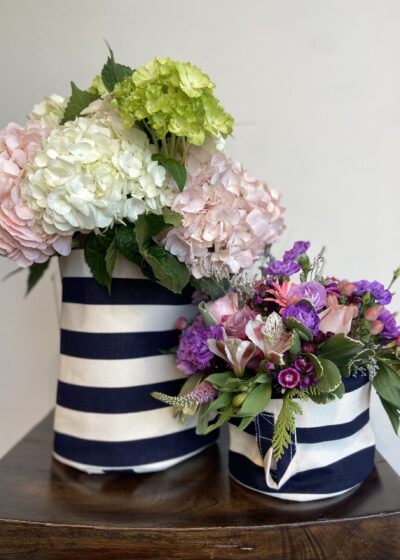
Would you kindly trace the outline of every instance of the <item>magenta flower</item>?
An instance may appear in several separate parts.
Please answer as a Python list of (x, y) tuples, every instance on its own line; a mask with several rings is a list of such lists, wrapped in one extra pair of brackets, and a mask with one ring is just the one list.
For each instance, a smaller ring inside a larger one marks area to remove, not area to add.
[(277, 378), (280, 385), (285, 388), (291, 389), (295, 387), (300, 381), (300, 373), (295, 369), (290, 367), (280, 371)]

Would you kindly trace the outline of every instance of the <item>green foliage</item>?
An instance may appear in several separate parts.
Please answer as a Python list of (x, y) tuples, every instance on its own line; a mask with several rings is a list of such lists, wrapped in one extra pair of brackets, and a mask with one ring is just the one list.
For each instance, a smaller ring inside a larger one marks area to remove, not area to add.
[(293, 317), (287, 317), (284, 322), (287, 328), (292, 331), (296, 330), (299, 336), (302, 340), (309, 341), (313, 340), (313, 335), (311, 331), (304, 325)]
[(392, 404), (388, 402), (379, 395), (382, 404), (390, 420), (394, 430), (396, 434), (399, 434), (400, 418), (400, 409)]
[(240, 410), (240, 415), (247, 417), (249, 416), (253, 418), (263, 411), (265, 407), (271, 399), (272, 387), (271, 383), (261, 383), (256, 385), (250, 392), (244, 402)]
[(353, 339), (344, 334), (337, 334), (331, 337), (321, 345), (319, 352), (319, 358), (325, 358), (332, 361), (340, 368), (345, 367), (351, 359), (355, 357), (364, 347), (363, 343), (358, 340)]
[(398, 366), (393, 365), (392, 361), (384, 358), (378, 358), (377, 360), (379, 367), (379, 371), (373, 380), (373, 385), (381, 399), (383, 399), (398, 410), (400, 409), (400, 364), (396, 359)]
[(292, 332), (291, 346), (289, 350), (292, 355), (295, 356), (301, 353), (301, 342), (300, 338), (299, 333), (295, 328)]
[(174, 159), (168, 158), (159, 153), (153, 154), (152, 159), (156, 161), (166, 169), (170, 174), (174, 180), (178, 187), (181, 192), (184, 188), (186, 183), (187, 175), (186, 167)]
[(111, 242), (111, 243), (108, 247), (105, 256), (105, 260), (106, 270), (110, 277), (111, 279), (113, 274), (113, 273), (117, 255), (118, 254), (118, 250), (116, 241), (115, 237), (114, 237)]
[(214, 279), (210, 278), (204, 278), (198, 279), (192, 278), (191, 281), (192, 286), (197, 290), (204, 292), (206, 294), (213, 300), (223, 296), (229, 289), (229, 283), (227, 279), (227, 285), (225, 290), (225, 287), (218, 284)]
[(317, 386), (312, 386), (307, 389), (307, 393), (312, 401), (318, 404), (326, 404), (335, 400), (342, 398), (345, 392), (345, 387), (342, 381), (337, 388), (333, 391), (328, 393), (324, 393), (319, 391)]
[(273, 452), (277, 461), (281, 458), (284, 452), (292, 442), (296, 430), (295, 415), (302, 414), (301, 406), (293, 400), (293, 396), (300, 396), (300, 392), (291, 390), (286, 392), (282, 400), (282, 406), (274, 427), (274, 431), (272, 441)]
[(106, 263), (106, 259), (107, 253), (114, 240), (114, 230), (107, 230), (109, 231), (101, 235), (97, 235), (93, 232), (86, 237), (84, 252), (85, 259), (95, 280), (101, 285), (107, 288), (109, 293), (111, 292), (112, 275), (110, 274), (108, 269), (112, 263), (112, 254), (109, 255), (108, 266)]
[(342, 383), (342, 378), (339, 370), (337, 366), (331, 361), (324, 358), (319, 357), (319, 361), (322, 367), (322, 374), (318, 378), (318, 382), (317, 387), (320, 392), (324, 393), (328, 393), (333, 391)]
[(48, 267), (50, 263), (50, 259), (43, 263), (34, 263), (29, 267), (27, 285), (27, 289), (26, 294), (27, 296), (41, 278)]
[(59, 124), (65, 124), (66, 122), (75, 120), (88, 105), (94, 101), (99, 98), (99, 94), (79, 89), (74, 82), (71, 82), (71, 89), (72, 91), (65, 109), (63, 118)]
[(122, 81), (127, 77), (132, 76), (134, 70), (128, 66), (123, 65), (116, 63), (114, 59), (114, 55), (112, 50), (109, 46), (109, 53), (110, 53), (104, 66), (101, 73), (101, 78), (104, 85), (109, 93), (112, 92), (116, 84)]
[(375, 355), (375, 351), (371, 349), (367, 348), (355, 355), (355, 357), (350, 359), (344, 366), (340, 367), (340, 371), (342, 376), (347, 377), (351, 374), (351, 370), (353, 366), (358, 364), (362, 364), (369, 358)]
[(166, 208), (163, 209), (163, 216), (166, 224), (171, 225), (175, 227), (178, 227), (182, 225), (183, 218), (182, 215), (166, 207)]

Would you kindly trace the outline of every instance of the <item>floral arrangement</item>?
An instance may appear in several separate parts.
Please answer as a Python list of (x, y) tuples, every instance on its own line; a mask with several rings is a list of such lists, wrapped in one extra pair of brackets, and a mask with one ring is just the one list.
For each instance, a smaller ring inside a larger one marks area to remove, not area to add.
[(214, 94), (215, 85), (205, 73), (191, 63), (155, 59), (138, 70), (116, 63), (111, 49), (106, 64), (87, 90), (81, 90), (72, 82), (72, 92), (67, 100), (57, 95), (50, 96), (34, 107), (24, 127), (12, 123), (0, 132), (0, 254), (13, 260), (21, 267), (30, 269), (29, 288), (40, 278), (53, 255), (68, 255), (73, 248), (84, 249), (85, 258), (95, 279), (110, 290), (114, 264), (118, 253), (139, 266), (147, 277), (159, 282), (174, 292), (180, 292), (191, 280), (209, 291), (213, 288), (212, 277), (225, 278), (251, 267), (283, 230), (284, 226), (279, 196), (264, 183), (249, 176), (241, 165), (224, 154), (225, 140), (233, 132), (233, 118), (223, 108)]
[[(189, 377), (178, 397), (154, 393), (154, 397), (173, 405), (182, 418), (195, 414), (199, 416), (198, 433), (207, 433), (234, 418), (239, 430), (245, 429), (266, 406), (273, 396), (282, 398), (282, 406), (275, 425), (272, 445), (275, 457), (279, 460), (292, 441), (295, 429), (296, 416), (302, 413), (301, 402), (308, 399), (322, 405), (341, 398), (345, 391), (343, 379), (349, 376), (369, 376), (397, 433), (399, 428), (400, 414), (400, 328), (394, 316), (386, 307), (392, 300), (391, 286), (400, 274), (400, 269), (396, 269), (391, 285), (386, 289), (380, 282), (363, 280), (351, 282), (322, 276), (324, 261), (323, 250), (312, 262), (307, 253), (310, 243), (299, 241), (279, 260), (270, 261), (254, 281), (233, 281), (224, 295), (213, 300), (203, 299), (199, 304), (200, 313), (190, 325), (182, 318), (177, 325), (182, 331), (177, 352), (177, 365)], [(299, 280), (292, 279), (299, 272)]]

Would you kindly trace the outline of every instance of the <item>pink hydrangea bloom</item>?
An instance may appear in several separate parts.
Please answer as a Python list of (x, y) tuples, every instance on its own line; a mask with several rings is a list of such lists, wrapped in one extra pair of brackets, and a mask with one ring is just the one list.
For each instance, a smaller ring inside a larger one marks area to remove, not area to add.
[(193, 148), (187, 161), (188, 177), (186, 188), (175, 198), (172, 208), (183, 216), (182, 226), (170, 229), (163, 242), (165, 247), (181, 261), (186, 263), (195, 278), (211, 276), (216, 272), (237, 274), (242, 270), (250, 268), (264, 252), (265, 246), (274, 242), (284, 229), (283, 210), (279, 202), (279, 195), (268, 188), (266, 184), (249, 176), (240, 163), (229, 160), (222, 152), (209, 155), (200, 148)]
[(42, 141), (48, 135), (48, 129), (44, 128), (40, 123), (29, 121), (24, 128), (12, 122), (0, 132), (0, 255), (5, 256), (13, 260), (21, 267), (27, 267), (36, 262), (45, 262), (56, 251), (65, 255), (70, 252), (71, 244), (71, 238), (55, 236), (48, 236), (43, 230), (40, 224), (35, 223), (33, 215), (25, 203), (21, 195), (21, 182), (27, 165), (36, 153)]

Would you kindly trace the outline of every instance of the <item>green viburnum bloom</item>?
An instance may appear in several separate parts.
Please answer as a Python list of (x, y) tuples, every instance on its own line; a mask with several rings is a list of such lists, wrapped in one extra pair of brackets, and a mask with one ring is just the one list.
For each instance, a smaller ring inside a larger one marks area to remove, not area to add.
[(114, 107), (118, 108), (122, 120), (127, 127), (131, 127), (136, 121), (143, 121), (154, 131), (157, 138), (161, 140), (165, 138), (168, 133), (181, 137), (186, 137), (190, 144), (202, 145), (207, 135), (218, 137), (225, 137), (232, 133), (234, 121), (232, 116), (224, 110), (213, 93), (215, 86), (206, 74), (193, 64), (174, 61), (168, 58), (163, 60), (155, 59), (145, 66), (135, 71), (133, 75), (116, 84), (112, 94)]
[(104, 85), (103, 81), (100, 75), (96, 75), (87, 91), (97, 94), (100, 96), (107, 94), (107, 90)]

